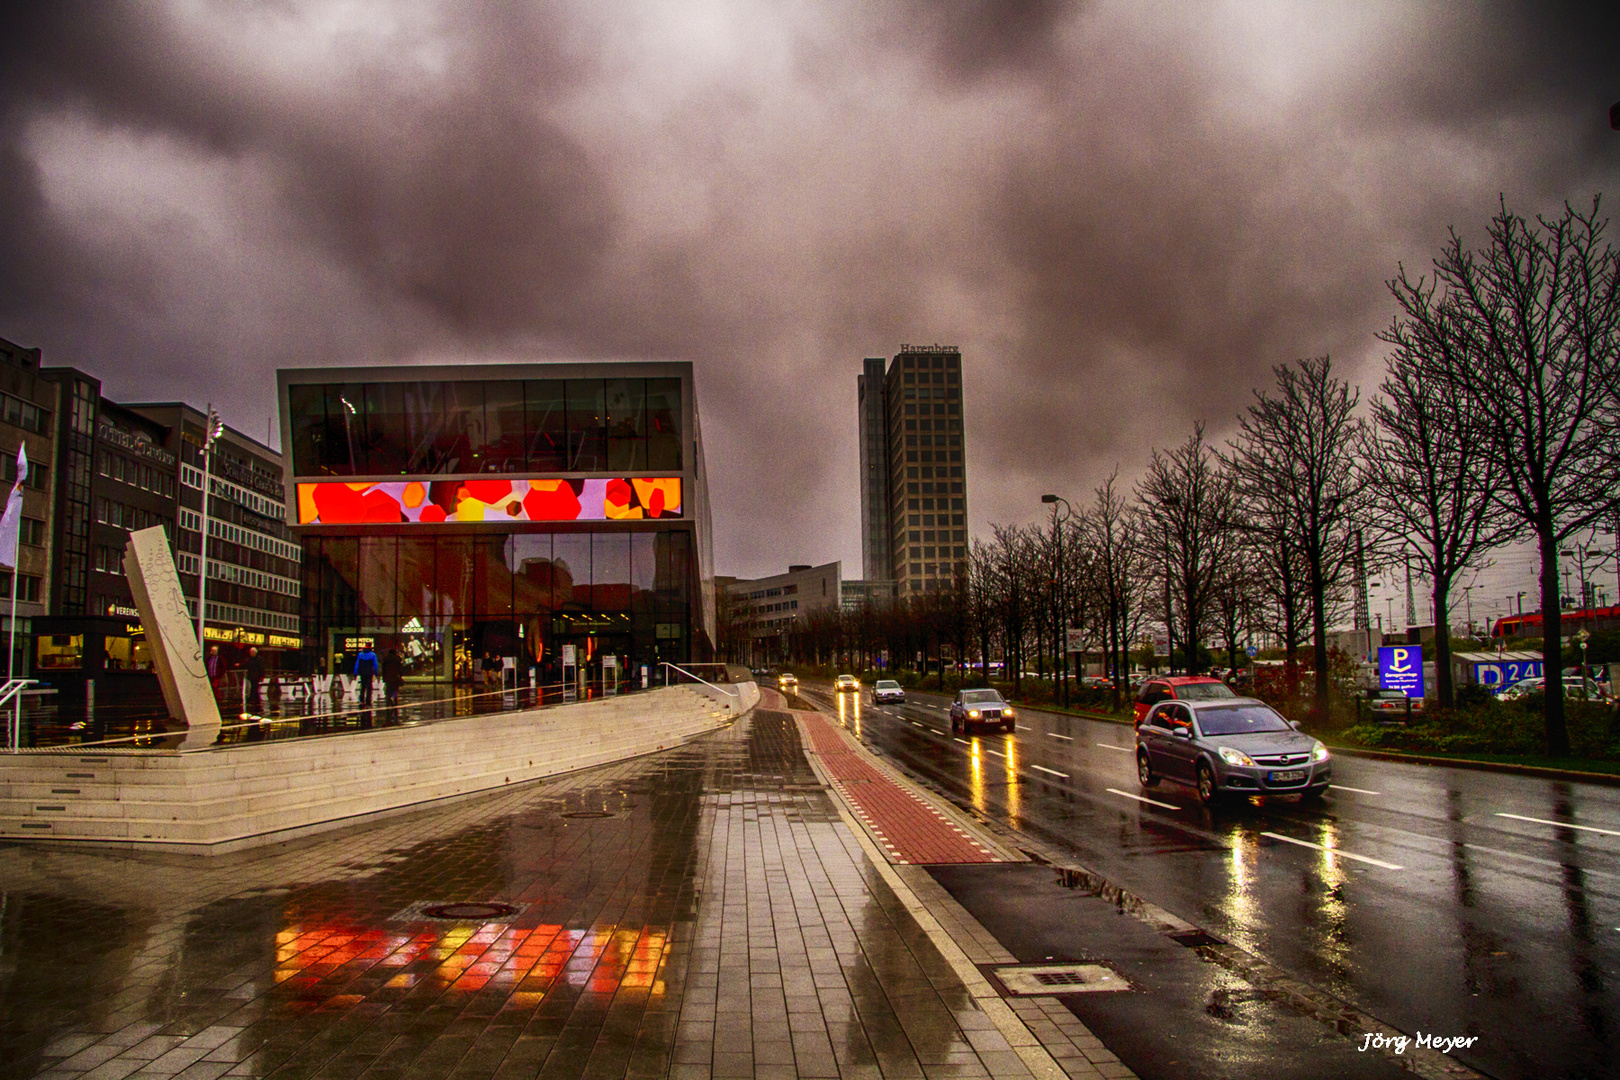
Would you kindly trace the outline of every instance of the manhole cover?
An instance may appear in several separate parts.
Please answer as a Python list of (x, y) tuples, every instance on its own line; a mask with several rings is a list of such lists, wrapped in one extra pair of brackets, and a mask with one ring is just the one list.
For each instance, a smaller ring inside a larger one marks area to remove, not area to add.
[(584, 810), (580, 811), (565, 812), (561, 816), (568, 819), (604, 819), (614, 816), (611, 812), (600, 810)]
[(430, 918), (456, 921), (487, 921), (507, 918), (517, 913), (517, 908), (508, 904), (497, 902), (466, 902), (430, 905), (422, 909), (422, 913)]
[(1123, 978), (1104, 966), (1097, 964), (1066, 963), (1037, 965), (999, 966), (991, 969), (1008, 994), (1016, 996), (1049, 995), (1070, 993), (1129, 990), (1130, 986)]

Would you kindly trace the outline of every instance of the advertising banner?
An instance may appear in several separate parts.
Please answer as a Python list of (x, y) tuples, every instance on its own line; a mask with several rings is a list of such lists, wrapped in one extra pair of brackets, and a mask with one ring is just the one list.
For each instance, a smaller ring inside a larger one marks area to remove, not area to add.
[(682, 482), (679, 477), (585, 479), (581, 480), (530, 478), (390, 481), (352, 483), (333, 481), (297, 484), (298, 524), (449, 524), (520, 521), (539, 522), (635, 520), (683, 517)]

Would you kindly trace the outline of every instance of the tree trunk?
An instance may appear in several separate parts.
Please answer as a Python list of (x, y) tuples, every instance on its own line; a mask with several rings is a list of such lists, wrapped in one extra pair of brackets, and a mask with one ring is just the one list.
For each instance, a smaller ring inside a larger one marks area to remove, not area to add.
[(1448, 604), (1450, 579), (1436, 574), (1433, 601), (1436, 619), (1435, 632), (1436, 687), (1439, 707), (1445, 711), (1455, 708), (1455, 693), (1451, 662)]
[(1557, 543), (1552, 525), (1548, 520), (1537, 530), (1541, 559), (1541, 586), (1543, 629), (1543, 660), (1545, 687), (1543, 698), (1547, 751), (1550, 756), (1558, 757), (1569, 756), (1569, 744), (1566, 723), (1562, 668), (1561, 627), (1561, 596), (1558, 579)]

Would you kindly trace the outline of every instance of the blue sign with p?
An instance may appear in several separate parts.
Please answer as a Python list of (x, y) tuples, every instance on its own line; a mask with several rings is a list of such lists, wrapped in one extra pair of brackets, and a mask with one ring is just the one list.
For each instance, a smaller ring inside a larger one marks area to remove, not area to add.
[(1382, 646), (1379, 650), (1380, 689), (1400, 691), (1408, 697), (1424, 697), (1424, 677), (1421, 645)]

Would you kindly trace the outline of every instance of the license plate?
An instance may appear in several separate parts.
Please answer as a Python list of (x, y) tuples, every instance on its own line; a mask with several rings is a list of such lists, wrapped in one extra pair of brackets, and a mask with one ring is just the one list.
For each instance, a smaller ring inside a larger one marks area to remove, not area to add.
[(1268, 781), (1274, 783), (1281, 783), (1296, 782), (1304, 780), (1306, 776), (1306, 770), (1288, 770), (1284, 771), (1276, 771), (1269, 774)]

